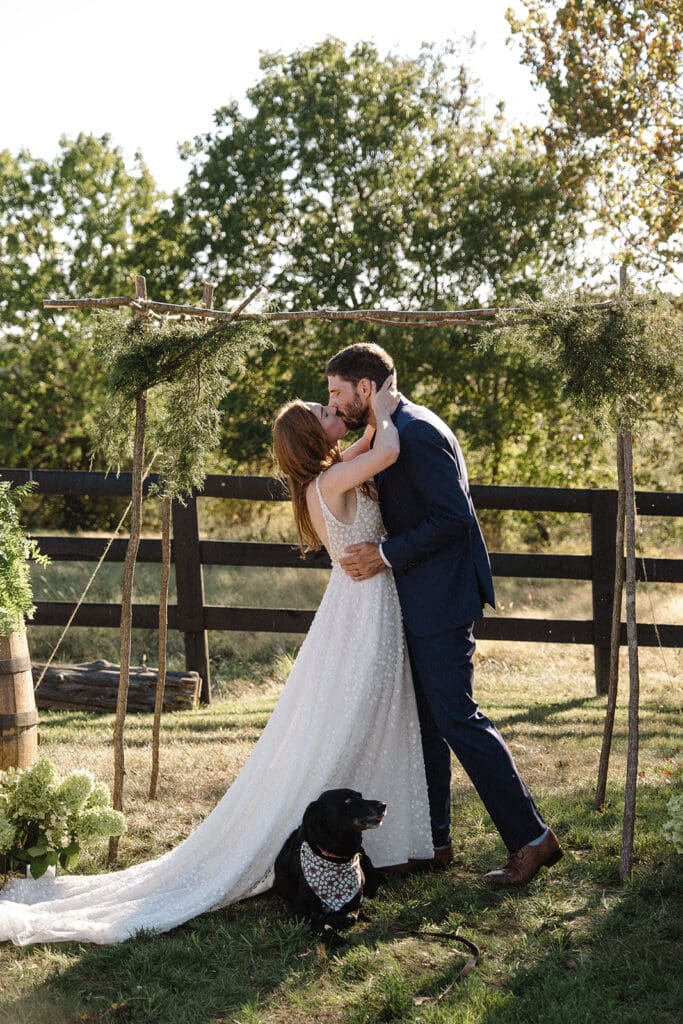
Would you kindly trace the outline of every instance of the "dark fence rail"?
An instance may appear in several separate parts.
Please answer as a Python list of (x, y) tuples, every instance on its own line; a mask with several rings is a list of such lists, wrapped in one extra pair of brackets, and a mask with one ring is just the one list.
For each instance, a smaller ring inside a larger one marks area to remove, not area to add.
[[(484, 617), (477, 625), (477, 636), (492, 640), (591, 644), (594, 649), (597, 692), (605, 692), (608, 675), (615, 561), (617, 496), (614, 490), (472, 486), (473, 499), (478, 509), (560, 512), (590, 515), (592, 551), (587, 555), (491, 553), (493, 576), (592, 581), (592, 620)], [(184, 633), (186, 667), (199, 672), (203, 679), (202, 698), (210, 701), (210, 676), (207, 631), (219, 630), (303, 633), (309, 628), (315, 610), (207, 606), (204, 601), (203, 565), (310, 568), (328, 568), (331, 563), (323, 551), (301, 560), (298, 549), (287, 544), (200, 540), (196, 502), (204, 497), (264, 501), (285, 501), (288, 494), (280, 481), (272, 477), (208, 476), (203, 490), (184, 505), (174, 502), (172, 556), (175, 565), (177, 604), (169, 608), (169, 627)], [(130, 496), (131, 474), (37, 471), (0, 469), (0, 477), (18, 484), (34, 479), (41, 494)], [(37, 537), (41, 548), (54, 561), (98, 561), (107, 542), (99, 537)], [(645, 582), (683, 583), (683, 559), (645, 557), (637, 559), (638, 580)], [(639, 516), (683, 516), (683, 493), (636, 492), (636, 505)], [(644, 646), (683, 647), (683, 625), (638, 623), (638, 642)], [(118, 627), (121, 605), (83, 603), (74, 618), (74, 626)], [(65, 625), (76, 607), (72, 602), (38, 602), (34, 625)], [(133, 607), (133, 628), (157, 628), (159, 607), (149, 604)], [(161, 560), (161, 541), (146, 539), (140, 543), (138, 561), (157, 563)], [(123, 562), (128, 541), (115, 539), (107, 555), (107, 562)], [(146, 490), (157, 480), (153, 475), (146, 482)], [(622, 644), (627, 640), (622, 622)]]

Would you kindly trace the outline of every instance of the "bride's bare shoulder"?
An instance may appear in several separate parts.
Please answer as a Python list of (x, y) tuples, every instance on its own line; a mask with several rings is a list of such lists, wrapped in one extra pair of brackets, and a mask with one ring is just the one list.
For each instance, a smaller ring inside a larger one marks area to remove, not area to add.
[(318, 504), (317, 491), (318, 483), (316, 478), (314, 478), (306, 485), (305, 492), (306, 501), (309, 505), (314, 504)]
[(312, 520), (317, 529), (323, 521), (322, 503), (321, 499), (326, 502), (326, 497), (321, 487), (322, 475), (310, 481), (305, 490), (305, 495), (307, 507)]

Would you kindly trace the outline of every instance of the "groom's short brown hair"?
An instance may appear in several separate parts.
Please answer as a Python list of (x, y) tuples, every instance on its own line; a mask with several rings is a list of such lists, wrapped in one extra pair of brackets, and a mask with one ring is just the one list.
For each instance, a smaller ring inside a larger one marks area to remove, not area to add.
[(373, 380), (379, 389), (389, 375), (394, 371), (394, 362), (387, 352), (378, 345), (373, 343), (358, 343), (347, 347), (336, 354), (328, 361), (325, 370), (327, 376), (337, 376), (354, 384), (363, 379)]

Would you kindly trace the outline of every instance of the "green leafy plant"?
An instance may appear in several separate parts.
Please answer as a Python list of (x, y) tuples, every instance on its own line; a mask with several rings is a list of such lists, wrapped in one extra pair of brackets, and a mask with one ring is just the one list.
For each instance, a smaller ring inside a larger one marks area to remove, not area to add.
[(25, 618), (31, 618), (34, 612), (29, 564), (30, 559), (46, 565), (48, 558), (40, 553), (35, 541), (26, 535), (20, 524), (17, 507), (30, 492), (33, 485), (29, 484), (13, 488), (9, 481), (0, 481), (0, 635), (8, 636), (17, 630)]
[(67, 870), (74, 865), (82, 846), (116, 835), (122, 835), (126, 830), (125, 818), (122, 813), (111, 808), (109, 791), (107, 785), (97, 781), (88, 770), (75, 771), (63, 778), (59, 777), (51, 761), (44, 757), (25, 770), (11, 768), (0, 774), (0, 855), (4, 855), (8, 871), (28, 867), (34, 879), (41, 877), (49, 867), (59, 865)]

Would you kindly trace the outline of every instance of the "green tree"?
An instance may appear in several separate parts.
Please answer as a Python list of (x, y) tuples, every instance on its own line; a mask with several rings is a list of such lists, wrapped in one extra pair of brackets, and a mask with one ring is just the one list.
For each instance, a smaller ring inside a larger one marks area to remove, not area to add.
[[(161, 209), (161, 198), (149, 173), (140, 159), (132, 171), (126, 168), (121, 151), (111, 145), (109, 138), (81, 135), (75, 140), (62, 139), (54, 161), (34, 158), (25, 150), (13, 157), (7, 150), (0, 152), (0, 379), (3, 397), (0, 430), (0, 464), (36, 468), (88, 468), (93, 414), (102, 399), (102, 370), (93, 354), (87, 322), (81, 314), (42, 311), (42, 300), (51, 296), (101, 296), (130, 292), (132, 276), (153, 240), (153, 215)], [(65, 523), (77, 516), (82, 524), (83, 502), (71, 511), (69, 500), (63, 504)]]
[(626, 252), (634, 256), (639, 269), (675, 270), (683, 250), (683, 108), (681, 104), (683, 73), (683, 3), (679, 0), (537, 0), (524, 0), (525, 18), (508, 11), (507, 16), (513, 32), (523, 42), (522, 60), (533, 72), (537, 86), (546, 90), (548, 123), (541, 132), (550, 158), (564, 163), (563, 188), (589, 188), (598, 229), (619, 241)]
[[(176, 198), (175, 217), (187, 225), (191, 239), (186, 252), (186, 272), (219, 280), (222, 298), (231, 298), (257, 283), (266, 283), (272, 300), (288, 308), (325, 307), (348, 309), (379, 307), (446, 308), (509, 300), (524, 292), (537, 293), (542, 280), (570, 265), (580, 233), (580, 196), (560, 192), (556, 167), (523, 130), (508, 130), (501, 115), (485, 118), (473, 80), (452, 49), (423, 48), (414, 60), (391, 55), (381, 58), (373, 44), (362, 43), (350, 48), (331, 38), (309, 49), (262, 57), (262, 77), (248, 93), (249, 111), (242, 112), (235, 103), (216, 112), (216, 128), (184, 149), (191, 168), (186, 190)], [(273, 348), (254, 356), (248, 378), (233, 385), (223, 443), (231, 465), (267, 465), (272, 415), (278, 404), (294, 394), (322, 398), (325, 384), (322, 372), (327, 357), (341, 345), (369, 334), (366, 327), (299, 322), (272, 334)], [(437, 407), (451, 415), (472, 398), (465, 383), (466, 370), (483, 357), (444, 342), (445, 332), (393, 329), (379, 337), (398, 359), (401, 386), (408, 392), (418, 389), (426, 369), (442, 384), (433, 393)], [(524, 392), (510, 388), (509, 423), (502, 424), (498, 445), (503, 453), (509, 435), (525, 431), (539, 389), (554, 401), (553, 383), (547, 375)], [(499, 355), (488, 371), (508, 377), (505, 360)]]

